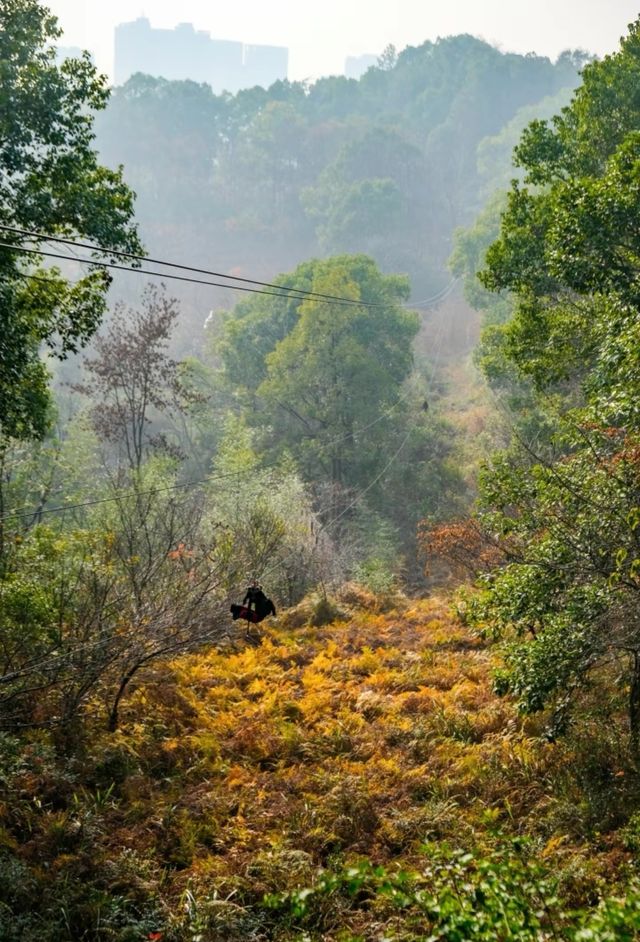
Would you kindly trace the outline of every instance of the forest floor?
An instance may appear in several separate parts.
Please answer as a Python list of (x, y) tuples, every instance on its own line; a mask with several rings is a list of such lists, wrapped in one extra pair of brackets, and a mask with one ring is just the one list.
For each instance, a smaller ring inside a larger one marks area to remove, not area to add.
[[(55, 923), (57, 908), (64, 908), (66, 924), (58, 939), (343, 939), (348, 926), (363, 939), (381, 939), (368, 908), (334, 908), (308, 936), (278, 923), (263, 902), (265, 896), (312, 885), (321, 867), (333, 870), (364, 858), (394, 870), (422, 867), (426, 841), (487, 850), (510, 836), (526, 834), (534, 843), (537, 856), (560, 874), (563, 895), (579, 905), (633, 865), (633, 832), (615, 829), (630, 775), (623, 756), (609, 758), (594, 785), (592, 767), (598, 756), (598, 738), (581, 752), (576, 742), (544, 743), (539, 728), (518, 718), (512, 705), (492, 692), (493, 651), (461, 625), (446, 594), (415, 601), (398, 597), (383, 606), (361, 589), (347, 587), (339, 601), (344, 615), (321, 627), (309, 624), (319, 607), (304, 603), (256, 634), (234, 640), (227, 649), (182, 658), (148, 676), (126, 701), (121, 729), (114, 735), (96, 729), (82, 757), (61, 766), (42, 738), (35, 736), (5, 778), (0, 813), (0, 855), (11, 862), (15, 889), (6, 890), (12, 911), (37, 910)], [(49, 939), (47, 934), (3, 935), (0, 904), (0, 939)]]

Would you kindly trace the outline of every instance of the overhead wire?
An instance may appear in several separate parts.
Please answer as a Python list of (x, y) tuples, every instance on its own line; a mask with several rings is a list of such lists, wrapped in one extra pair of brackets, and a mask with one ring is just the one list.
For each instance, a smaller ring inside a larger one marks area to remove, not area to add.
[(442, 289), (434, 295), (421, 301), (413, 301), (409, 303), (411, 307), (416, 308), (436, 305), (446, 299), (453, 291), (460, 280), (460, 277), (454, 277), (445, 288)]
[[(100, 252), (111, 257), (126, 258), (136, 261), (163, 266), (198, 274), (203, 274), (213, 277), (217, 277), (232, 281), (276, 289), (306, 296), (312, 298), (339, 301), (343, 302), (348, 301), (353, 304), (368, 304), (357, 300), (308, 290), (290, 287), (276, 283), (272, 283), (224, 273), (142, 255), (104, 247), (93, 243), (69, 239), (64, 237), (0, 224), (0, 231), (4, 231), (22, 235), (32, 240), (38, 240), (58, 243), (77, 248)], [(383, 306), (385, 305), (368, 302), (370, 306)]]
[(313, 297), (303, 294), (292, 293), (288, 294), (256, 288), (252, 288), (233, 284), (228, 284), (161, 272), (153, 271), (149, 269), (128, 267), (124, 265), (92, 259), (86, 259), (50, 252), (41, 248), (33, 249), (0, 241), (0, 248), (33, 256), (41, 256), (74, 263), (85, 264), (100, 268), (126, 272), (185, 283), (196, 284), (242, 292), (286, 299), (311, 300), (321, 303), (366, 307), (382, 307), (386, 306), (344, 298), (336, 298), (332, 300)]
[[(413, 392), (408, 389), (405, 394), (399, 397), (393, 404), (383, 411), (372, 421), (366, 425), (359, 428), (327, 443), (322, 447), (328, 447), (354, 435), (358, 435), (374, 426), (385, 418), (389, 417), (401, 402), (405, 402)], [(438, 365), (444, 333), (443, 325), (441, 323), (438, 333), (438, 344), (436, 357), (433, 358), (436, 365)], [(458, 282), (460, 278), (455, 278), (449, 285), (446, 290), (446, 294), (439, 299), (442, 300), (450, 295)], [(437, 295), (427, 301), (419, 302), (423, 306), (428, 301), (433, 301), (441, 295)]]
[[(113, 258), (129, 259), (135, 262), (141, 262), (208, 276), (242, 284), (274, 289), (278, 294), (286, 292), (286, 297), (297, 298), (305, 298), (368, 307), (386, 307), (385, 302), (371, 302), (304, 289), (225, 273), (213, 270), (110, 248), (86, 241), (81, 241), (28, 229), (0, 224), (0, 231), (20, 235), (29, 239), (64, 245), (70, 248), (98, 252)], [(240, 290), (237, 286), (218, 283), (149, 271), (145, 269), (122, 266), (94, 259), (82, 258), (75, 253), (73, 258), (31, 248), (30, 253), (39, 254), (58, 259), (111, 268), (117, 270), (138, 272), (142, 274), (193, 283)], [(426, 299), (408, 302), (407, 306), (412, 308), (429, 306), (440, 302), (450, 295), (460, 278), (454, 278), (448, 285), (432, 296)], [(3, 242), (2, 247), (27, 251), (27, 247), (18, 246), (13, 243)], [(272, 295), (271, 291), (263, 293)]]
[[(346, 515), (380, 480), (390, 469), (397, 459), (404, 448), (411, 434), (412, 429), (409, 428), (400, 445), (392, 457), (383, 468), (366, 487), (359, 491), (346, 507), (341, 510), (338, 514), (321, 525), (318, 531), (318, 535), (326, 531)], [(268, 576), (290, 559), (299, 554), (299, 550), (296, 549), (283, 558), (279, 560), (270, 567), (260, 572), (261, 578)]]
[(12, 512), (0, 516), (0, 521), (17, 518), (24, 518), (32, 516), (40, 516), (46, 514), (65, 513), (82, 508), (150, 495), (192, 487), (218, 480), (232, 477), (236, 477), (252, 472), (253, 468), (245, 471), (237, 471), (216, 475), (209, 476), (199, 479), (145, 490), (127, 491), (122, 491), (111, 497), (96, 499), (50, 508), (36, 509), (28, 511)]
[[(197, 486), (217, 480), (253, 473), (256, 469), (251, 468), (244, 471), (236, 471), (218, 475), (206, 476), (202, 478), (151, 489), (130, 491), (121, 491), (109, 497), (89, 500), (50, 508), (33, 508), (29, 510), (25, 508), (0, 515), (0, 521), (68, 512), (79, 509), (129, 499)], [(398, 406), (409, 398), (412, 390), (408, 390), (390, 406), (377, 415), (375, 419), (366, 425), (344, 434), (323, 444), (320, 450), (322, 451), (367, 430), (385, 418), (389, 417)], [(263, 471), (276, 470), (278, 465), (262, 465), (257, 470)]]
[[(361, 307), (382, 308), (388, 305), (384, 302), (372, 302), (328, 294), (225, 274), (182, 264), (116, 251), (88, 243), (81, 243), (55, 236), (37, 233), (31, 236), (28, 230), (20, 230), (0, 224), (0, 231), (23, 233), (30, 239), (38, 238), (43, 241), (63, 244), (69, 247), (81, 248), (117, 257), (121, 257), (199, 274), (204, 274), (225, 279), (229, 281), (260, 286), (251, 288), (238, 284), (229, 284), (150, 270), (140, 267), (132, 267), (93, 258), (65, 255), (38, 248), (32, 248), (5, 241), (0, 242), (0, 247), (10, 250), (36, 256), (41, 256), (66, 261), (171, 280), (269, 296), (303, 300), (313, 300), (319, 302)], [(276, 290), (263, 290), (269, 287)]]

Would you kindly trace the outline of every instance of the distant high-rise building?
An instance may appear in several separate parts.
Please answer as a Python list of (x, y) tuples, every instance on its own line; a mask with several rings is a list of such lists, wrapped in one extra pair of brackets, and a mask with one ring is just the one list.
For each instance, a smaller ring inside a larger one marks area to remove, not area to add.
[(208, 32), (195, 30), (192, 24), (184, 23), (172, 30), (152, 28), (148, 19), (140, 18), (136, 21), (119, 25), (115, 32), (115, 82), (122, 85), (135, 71), (169, 79), (189, 79), (210, 84), (216, 94), (225, 91), (233, 92), (258, 84), (267, 87), (277, 80), (287, 78), (288, 66), (288, 49), (283, 47), (261, 46), (244, 46), (241, 42), (213, 39)]
[(378, 60), (378, 56), (369, 54), (347, 57), (345, 64), (345, 74), (347, 78), (359, 79), (371, 66), (375, 66)]

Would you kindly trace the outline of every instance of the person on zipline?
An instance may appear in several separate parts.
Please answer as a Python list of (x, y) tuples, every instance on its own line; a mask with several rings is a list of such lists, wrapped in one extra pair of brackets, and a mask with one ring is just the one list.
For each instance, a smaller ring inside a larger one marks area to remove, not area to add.
[(267, 598), (257, 580), (253, 580), (247, 589), (242, 605), (235, 604), (231, 606), (231, 611), (233, 620), (241, 618), (253, 623), (259, 623), (269, 615), (276, 615), (276, 609), (271, 599)]

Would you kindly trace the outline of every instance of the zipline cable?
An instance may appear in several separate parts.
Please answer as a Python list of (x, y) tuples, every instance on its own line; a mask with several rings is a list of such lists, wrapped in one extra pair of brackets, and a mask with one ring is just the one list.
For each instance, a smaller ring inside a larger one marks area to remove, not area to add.
[[(48, 242), (60, 243), (66, 246), (100, 252), (105, 255), (167, 267), (197, 274), (202, 274), (250, 285), (276, 289), (279, 296), (306, 299), (368, 307), (387, 307), (384, 303), (368, 302), (272, 283), (222, 273), (183, 264), (105, 248), (95, 244), (80, 242), (65, 238), (4, 225), (0, 224), (0, 231), (22, 235), (32, 240), (36, 239)], [(272, 291), (258, 291), (248, 288), (242, 288), (238, 285), (226, 284), (176, 276), (169, 273), (164, 274), (139, 268), (132, 268), (94, 259), (56, 255), (42, 250), (30, 249), (10, 243), (2, 242), (0, 246), (4, 247), (80, 263), (113, 268), (117, 270), (130, 271), (193, 283), (273, 295)]]
[(375, 304), (368, 302), (361, 302), (354, 299), (338, 298), (334, 300), (311, 297), (306, 295), (286, 294), (262, 289), (226, 284), (167, 273), (153, 271), (149, 269), (137, 268), (131, 268), (123, 265), (91, 259), (84, 259), (38, 249), (32, 249), (0, 241), (0, 248), (33, 256), (42, 256), (70, 262), (90, 265), (95, 267), (145, 275), (162, 279), (222, 288), (234, 291), (263, 295), (285, 299), (304, 300), (312, 300), (318, 303), (343, 305), (363, 307), (388, 307), (384, 304)]
[[(94, 251), (117, 258), (130, 259), (134, 261), (163, 266), (196, 274), (202, 274), (231, 281), (287, 292), (287, 296), (341, 302), (370, 307), (385, 307), (382, 303), (360, 301), (295, 287), (227, 274), (220, 272), (156, 258), (103, 247), (94, 243), (80, 241), (27, 229), (0, 224), (0, 231), (23, 236), (32, 240), (39, 240), (61, 244), (69, 247)], [(432, 296), (421, 301), (407, 302), (409, 308), (424, 307), (438, 302), (448, 297), (460, 279), (457, 276), (448, 285)], [(90, 260), (75, 256), (73, 260), (90, 264), (101, 264), (96, 260)], [(123, 267), (127, 272), (132, 269)]]
[(439, 292), (431, 297), (420, 301), (415, 301), (409, 302), (409, 305), (414, 308), (423, 307), (438, 303), (446, 299), (453, 291), (460, 279), (459, 277), (455, 277), (450, 281), (448, 285)]
[(313, 298), (319, 298), (360, 304), (361, 302), (351, 299), (287, 286), (223, 273), (218, 271), (205, 269), (174, 262), (103, 247), (93, 243), (83, 242), (36, 231), (7, 226), (0, 224), (0, 231), (4, 231), (25, 236), (32, 240), (39, 240), (58, 243), (77, 248), (100, 252), (113, 257), (126, 258), (137, 261), (164, 266), (197, 274), (204, 274), (213, 277), (218, 277), (233, 281), (291, 292)]
[(210, 476), (195, 480), (139, 491), (122, 491), (113, 496), (106, 498), (94, 499), (82, 502), (50, 508), (37, 509), (25, 512), (13, 512), (0, 516), (0, 521), (15, 518), (20, 518), (36, 516), (47, 514), (65, 513), (77, 509), (160, 493), (192, 487), (222, 479), (241, 476), (251, 473), (256, 469), (251, 468), (244, 471), (237, 471)]

